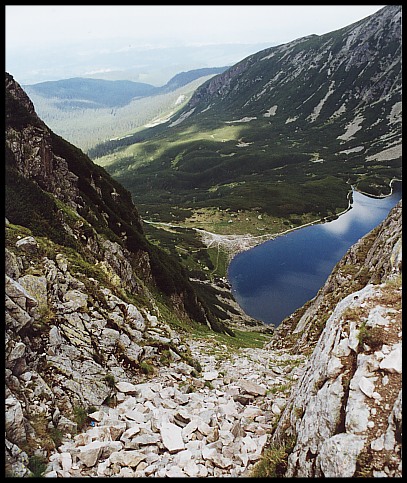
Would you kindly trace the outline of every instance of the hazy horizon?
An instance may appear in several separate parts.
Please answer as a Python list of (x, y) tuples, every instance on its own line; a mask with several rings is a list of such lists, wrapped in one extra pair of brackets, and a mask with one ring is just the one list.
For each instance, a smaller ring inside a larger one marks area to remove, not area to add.
[(250, 5), (225, 6), (209, 5), (190, 6), (174, 5), (147, 6), (107, 5), (64, 6), (46, 5), (5, 5), (6, 70), (23, 84), (81, 76), (98, 76), (102, 78), (119, 78), (161, 85), (178, 72), (198, 68), (231, 65), (260, 50), (313, 34), (321, 35), (347, 26), (376, 12), (384, 6), (364, 5), (321, 6), (315, 5), (276, 6)]

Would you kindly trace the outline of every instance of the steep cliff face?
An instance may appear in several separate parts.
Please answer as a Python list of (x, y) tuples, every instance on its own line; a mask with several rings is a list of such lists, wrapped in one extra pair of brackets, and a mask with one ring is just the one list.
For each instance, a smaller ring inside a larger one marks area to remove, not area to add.
[[(320, 292), (302, 312), (302, 316), (288, 318), (269, 347), (290, 347), (293, 352), (311, 353), (302, 376), (296, 384), (271, 440), (272, 447), (289, 446), (285, 477), (401, 477), (402, 384), (401, 231), (402, 204), (401, 200), (382, 224), (355, 244), (338, 264)], [(287, 337), (289, 330), (293, 335)]]
[(222, 330), (224, 329), (208, 311), (195, 293), (183, 269), (162, 251), (147, 242), (140, 217), (131, 199), (130, 193), (108, 175), (103, 168), (97, 166), (78, 149), (54, 134), (37, 116), (30, 100), (11, 75), (6, 74), (6, 215), (12, 223), (23, 225), (32, 230), (34, 235), (49, 236), (52, 241), (79, 250), (90, 263), (103, 263), (108, 271), (117, 276), (123, 289), (142, 293), (144, 284), (153, 284), (169, 298), (179, 313)]

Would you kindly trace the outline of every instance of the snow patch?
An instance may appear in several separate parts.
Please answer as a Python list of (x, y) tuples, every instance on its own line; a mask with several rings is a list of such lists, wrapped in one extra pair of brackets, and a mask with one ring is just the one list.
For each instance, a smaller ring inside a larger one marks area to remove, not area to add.
[(149, 128), (153, 127), (166, 122), (169, 121), (169, 120), (174, 113), (173, 111), (165, 117), (157, 119), (148, 123), (144, 125), (144, 127)]
[(334, 93), (334, 88), (335, 82), (331, 81), (329, 88), (327, 93), (315, 107), (313, 111), (308, 118), (309, 120), (310, 118), (310, 122), (314, 122), (317, 118), (318, 117), (323, 106), (326, 101), (331, 94)]
[(241, 141), (235, 146), (240, 147), (246, 147), (252, 144), (253, 144), (253, 142), (247, 143), (249, 142), (245, 142)]
[(402, 102), (400, 101), (393, 105), (392, 108), (391, 112), (388, 118), (389, 118), (389, 121), (391, 124), (401, 122), (402, 118), (401, 113), (402, 115)]
[(383, 161), (395, 159), (402, 156), (402, 147), (401, 143), (396, 145), (388, 148), (380, 152), (366, 157), (366, 161)]
[(262, 115), (265, 117), (270, 117), (275, 115), (278, 107), (277, 105), (274, 105), (267, 111)]
[(186, 98), (186, 96), (182, 94), (177, 98), (176, 102), (175, 100), (175, 105), (178, 105), (182, 103)]
[(346, 107), (344, 102), (339, 108), (339, 109), (332, 114), (331, 119), (338, 117), (343, 114), (346, 110)]
[(336, 138), (344, 141), (348, 141), (352, 139), (354, 139), (354, 134), (362, 128), (361, 123), (363, 122), (364, 118), (361, 114), (358, 114), (354, 119), (353, 121), (346, 125), (346, 129), (345, 133)]
[(272, 58), (276, 53), (275, 51), (270, 54), (266, 56), (261, 58), (260, 61), (268, 60)]
[(170, 124), (169, 127), (173, 127), (179, 124), (189, 117), (195, 110), (195, 107), (190, 110), (184, 113), (175, 121)]
[(230, 121), (225, 121), (226, 124), (240, 123), (244, 123), (249, 122), (253, 120), (257, 119), (257, 117), (244, 117), (238, 120)]
[(212, 104), (209, 104), (211, 105), (207, 105), (209, 106), (207, 107), (201, 111), (200, 110), (201, 113), (205, 112), (211, 108)]
[(288, 119), (285, 121), (285, 125), (286, 124), (293, 122), (297, 120), (299, 116), (295, 116), (293, 117), (286, 118)]
[(339, 154), (348, 154), (363, 151), (364, 149), (364, 147), (362, 146), (357, 146), (357, 147), (345, 150), (340, 151)]

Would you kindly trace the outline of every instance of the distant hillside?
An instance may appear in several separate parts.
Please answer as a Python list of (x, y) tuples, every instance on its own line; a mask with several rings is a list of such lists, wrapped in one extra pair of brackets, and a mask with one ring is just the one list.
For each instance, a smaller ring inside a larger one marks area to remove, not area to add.
[(179, 73), (164, 85), (159, 87), (139, 82), (85, 78), (75, 78), (23, 86), (30, 97), (39, 115), (54, 131), (85, 151), (102, 142), (129, 134), (150, 122), (171, 116), (187, 102), (196, 88), (215, 74), (225, 71), (226, 67), (200, 69)]
[(142, 83), (123, 80), (116, 80), (112, 81), (106, 80), (86, 78), (72, 78), (61, 80), (44, 82), (32, 85), (23, 86), (26, 91), (30, 96), (33, 93), (48, 99), (58, 100), (58, 108), (69, 110), (73, 108), (92, 108), (115, 107), (123, 106), (127, 104), (134, 98), (147, 96), (155, 93), (157, 88), (149, 84)]
[(23, 86), (28, 95), (35, 94), (48, 99), (58, 100), (56, 106), (60, 109), (65, 110), (69, 110), (77, 108), (89, 108), (118, 107), (124, 106), (136, 98), (145, 97), (172, 91), (189, 83), (201, 77), (205, 76), (219, 74), (228, 68), (226, 67), (221, 67), (217, 68), (202, 68), (180, 73), (175, 76), (162, 87), (157, 87), (150, 84), (137, 82), (126, 80), (108, 80), (79, 77), (54, 81), (41, 82), (36, 84)]
[(225, 71), (229, 67), (225, 66), (226, 67), (212, 68), (204, 68), (192, 70), (186, 72), (182, 72), (178, 74), (173, 77), (162, 87), (158, 88), (159, 92), (165, 92), (169, 91), (174, 90), (187, 84), (201, 77), (217, 75)]

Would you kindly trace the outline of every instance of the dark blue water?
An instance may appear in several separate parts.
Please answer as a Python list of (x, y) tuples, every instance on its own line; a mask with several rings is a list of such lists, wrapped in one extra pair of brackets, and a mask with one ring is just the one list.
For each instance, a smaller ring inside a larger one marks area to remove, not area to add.
[(324, 283), (336, 264), (354, 243), (384, 220), (391, 209), (401, 198), (401, 182), (393, 182), (393, 194), (385, 198), (372, 198), (354, 191), (352, 208), (337, 219), (327, 223), (308, 226), (278, 237), (245, 252), (239, 254), (232, 260), (228, 270), (228, 276), (235, 299), (247, 314), (255, 318), (278, 326), (282, 320), (315, 296)]

